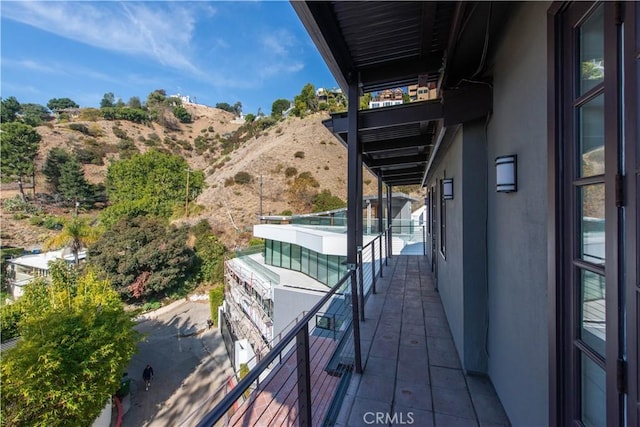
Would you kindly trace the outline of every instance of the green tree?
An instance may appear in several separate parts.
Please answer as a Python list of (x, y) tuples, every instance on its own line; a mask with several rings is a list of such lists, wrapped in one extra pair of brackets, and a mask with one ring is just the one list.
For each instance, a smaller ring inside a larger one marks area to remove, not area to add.
[(0, 169), (3, 181), (8, 181), (17, 180), (22, 199), (26, 200), (23, 187), (23, 181), (25, 177), (32, 176), (34, 171), (35, 159), (41, 138), (37, 131), (27, 124), (17, 122), (0, 123)]
[(372, 98), (372, 94), (370, 93), (365, 93), (362, 97), (361, 95), (359, 102), (360, 102), (359, 107), (360, 110), (365, 110), (369, 109), (369, 102), (371, 102)]
[(0, 123), (14, 122), (17, 118), (17, 114), (20, 110), (21, 106), (20, 104), (14, 96), (10, 96), (0, 102)]
[(236, 116), (240, 116), (242, 112), (242, 103), (239, 101), (237, 101), (233, 106), (233, 112)]
[(81, 250), (91, 244), (95, 243), (99, 238), (101, 234), (99, 228), (90, 226), (86, 219), (75, 216), (66, 221), (60, 233), (46, 240), (44, 245), (45, 249), (65, 247), (69, 247), (73, 254), (76, 265), (79, 263), (78, 255)]
[(256, 116), (254, 114), (250, 113), (246, 115), (245, 116), (245, 122), (248, 123), (252, 123), (256, 120)]
[[(108, 166), (106, 183), (108, 199), (113, 204), (104, 211), (101, 218), (108, 225), (115, 223), (121, 218), (139, 215), (150, 215), (169, 218), (176, 203), (183, 204), (187, 195), (186, 191), (187, 173), (189, 166), (185, 159), (179, 156), (173, 155), (152, 150), (146, 153), (134, 155), (129, 159), (119, 161)], [(204, 175), (201, 170), (190, 171), (188, 200), (192, 201), (200, 194), (204, 187)]]
[(21, 107), (20, 111), (22, 115), (23, 122), (32, 126), (37, 126), (41, 125), (43, 121), (47, 121), (50, 119), (50, 115), (49, 111), (46, 107), (39, 104), (28, 103), (26, 104), (21, 104)]
[(105, 93), (100, 103), (100, 108), (106, 108), (115, 107), (115, 96), (113, 93), (109, 92), (110, 93)]
[(48, 152), (42, 171), (45, 176), (46, 181), (49, 186), (49, 190), (54, 193), (59, 193), (59, 183), (62, 165), (72, 160), (73, 156), (69, 152), (62, 148), (54, 147)]
[(205, 218), (199, 222), (191, 229), (191, 233), (195, 236), (195, 244), (194, 248), (197, 259), (197, 263), (199, 275), (199, 279), (207, 283), (222, 283), (224, 278), (224, 261), (227, 250), (225, 246), (212, 231), (210, 224)]
[(182, 123), (191, 123), (192, 121), (192, 117), (190, 113), (181, 105), (178, 105), (173, 108), (173, 113), (176, 118)]
[(163, 297), (183, 289), (186, 281), (191, 275), (195, 260), (194, 251), (187, 246), (188, 231), (186, 227), (167, 226), (163, 220), (156, 218), (135, 217), (131, 219), (124, 219), (117, 223), (109, 230), (89, 249), (88, 262), (102, 269), (112, 281), (116, 290), (126, 299), (144, 299), (156, 297)]
[(285, 99), (278, 99), (273, 102), (271, 110), (271, 116), (277, 119), (281, 118), (284, 111), (285, 111), (289, 108), (291, 103), (289, 100)]
[(131, 108), (141, 109), (142, 108), (142, 104), (138, 96), (133, 96), (129, 99), (128, 104), (128, 106)]
[(312, 208), (313, 212), (323, 212), (341, 208), (346, 207), (346, 203), (338, 197), (331, 194), (330, 190), (325, 189), (319, 193), (315, 196)]
[(79, 105), (72, 100), (68, 98), (53, 98), (47, 102), (47, 107), (52, 111), (57, 112), (60, 110), (70, 108), (79, 108)]
[(3, 424), (15, 426), (48, 426), (91, 425), (100, 413), (109, 398), (119, 387), (119, 381), (135, 351), (139, 337), (133, 328), (132, 312), (125, 312), (117, 294), (106, 281), (100, 281), (92, 271), (80, 277), (67, 263), (59, 261), (51, 265), (51, 284), (47, 285), (44, 281), (35, 281), (25, 287), (25, 294), (20, 300), (23, 316), (19, 324), (21, 338), (16, 347), (4, 353), (0, 369), (2, 374), (2, 393), (1, 408)]
[(318, 111), (318, 103), (316, 95), (315, 88), (310, 82), (303, 87), (300, 94), (295, 96), (294, 100), (295, 112), (299, 117), (303, 117), (309, 112), (313, 113)]
[(229, 112), (234, 113), (234, 108), (229, 104), (225, 102), (221, 103), (217, 103), (215, 106), (215, 108), (225, 111)]
[(84, 170), (76, 158), (71, 158), (70, 160), (61, 165), (58, 189), (65, 201), (77, 203), (85, 203), (93, 198), (95, 191), (92, 185), (85, 179)]

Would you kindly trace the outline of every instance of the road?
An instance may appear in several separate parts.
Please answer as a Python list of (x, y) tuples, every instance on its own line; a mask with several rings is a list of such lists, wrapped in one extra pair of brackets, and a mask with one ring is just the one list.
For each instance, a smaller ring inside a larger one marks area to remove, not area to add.
[[(217, 328), (208, 329), (206, 320), (210, 317), (209, 302), (205, 301), (179, 301), (145, 316), (135, 328), (145, 336), (128, 368), (128, 373), (132, 380), (130, 399), (124, 399), (123, 404), (126, 411), (123, 420), (122, 426), (127, 427), (150, 426), (193, 426), (224, 396), (224, 386), (232, 370), (220, 332)], [(142, 375), (143, 370), (147, 363), (153, 367), (155, 374), (149, 390), (145, 391)], [(115, 425), (115, 412), (111, 425)]]

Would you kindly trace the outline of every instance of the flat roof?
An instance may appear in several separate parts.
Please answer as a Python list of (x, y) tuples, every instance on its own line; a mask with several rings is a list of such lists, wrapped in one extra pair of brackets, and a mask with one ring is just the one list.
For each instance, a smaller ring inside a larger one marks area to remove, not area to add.
[[(49, 269), (48, 262), (60, 259), (64, 259), (69, 262), (74, 261), (74, 255), (71, 253), (65, 253), (65, 249), (61, 249), (56, 251), (51, 251), (43, 253), (25, 255), (8, 260), (9, 263), (17, 265), (45, 270)], [(84, 259), (86, 256), (86, 251), (80, 251), (78, 254), (79, 259)]]

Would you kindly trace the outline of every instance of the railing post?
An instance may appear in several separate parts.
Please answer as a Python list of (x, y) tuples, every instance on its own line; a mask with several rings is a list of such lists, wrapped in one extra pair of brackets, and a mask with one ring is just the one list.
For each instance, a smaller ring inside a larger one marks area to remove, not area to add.
[(360, 316), (360, 320), (363, 321), (365, 320), (364, 307), (364, 286), (363, 281), (364, 283), (363, 270), (363, 252), (361, 246), (358, 249), (358, 260), (359, 294)]
[(424, 256), (428, 255), (427, 254), (427, 250), (426, 246), (427, 242), (426, 227), (427, 226), (423, 225), (423, 248)]
[(372, 275), (372, 293), (375, 294), (376, 292), (376, 281), (375, 252), (375, 238), (371, 243), (371, 255)]
[(380, 268), (379, 267), (380, 272), (380, 276), (382, 279), (383, 275), (383, 268), (382, 264), (383, 256), (383, 244), (382, 239), (383, 234), (380, 234), (379, 256)]
[(309, 343), (308, 324), (305, 324), (301, 330), (296, 335), (296, 343), (297, 367), (298, 399), (299, 426), (312, 427), (311, 394), (310, 358), (309, 355)]
[(361, 374), (362, 372), (361, 352), (360, 343), (360, 332), (358, 319), (359, 317), (358, 303), (357, 286), (356, 272), (353, 268), (351, 271), (351, 277), (352, 319), (352, 323), (354, 338), (354, 348), (355, 370), (357, 374)]

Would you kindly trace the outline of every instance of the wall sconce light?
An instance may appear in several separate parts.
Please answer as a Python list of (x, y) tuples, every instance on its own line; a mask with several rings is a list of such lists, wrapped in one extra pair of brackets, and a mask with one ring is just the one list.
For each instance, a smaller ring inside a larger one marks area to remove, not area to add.
[(517, 155), (509, 155), (507, 156), (500, 156), (495, 159), (496, 175), (496, 192), (504, 192), (508, 193), (517, 191)]
[(442, 195), (443, 199), (447, 200), (451, 200), (454, 198), (453, 183), (453, 178), (449, 178), (447, 179), (443, 179), (442, 182)]

